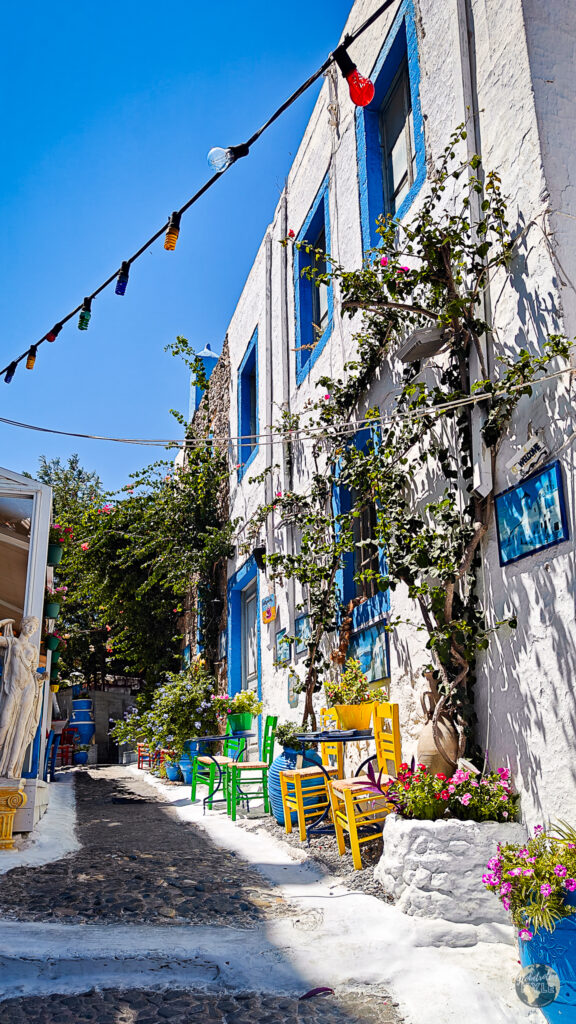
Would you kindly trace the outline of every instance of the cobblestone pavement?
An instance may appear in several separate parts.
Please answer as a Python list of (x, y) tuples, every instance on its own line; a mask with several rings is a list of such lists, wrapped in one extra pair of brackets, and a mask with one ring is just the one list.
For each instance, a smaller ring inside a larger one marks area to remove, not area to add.
[(183, 823), (144, 780), (127, 776), (123, 769), (105, 768), (75, 772), (78, 823), (77, 834), (83, 848), (76, 854), (45, 866), (13, 869), (2, 876), (0, 888), (0, 917), (11, 919), (103, 923), (193, 924), (229, 925), (253, 929), (263, 918), (288, 913), (287, 905), (256, 871), (230, 853), (215, 846), (203, 830), (192, 824)]
[(292, 998), (243, 993), (211, 994), (203, 992), (179, 991), (107, 990), (103, 993), (91, 992), (81, 995), (67, 996), (57, 995), (12, 999), (0, 1004), (0, 1024), (164, 1024), (168, 1021), (172, 1024), (391, 1024), (399, 1020), (389, 998), (369, 996), (358, 993), (313, 998), (303, 1001)]

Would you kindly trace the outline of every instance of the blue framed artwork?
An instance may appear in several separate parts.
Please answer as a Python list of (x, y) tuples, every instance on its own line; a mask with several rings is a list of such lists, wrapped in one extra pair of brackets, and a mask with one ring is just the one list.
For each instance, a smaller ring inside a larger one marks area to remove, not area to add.
[(355, 659), (359, 661), (363, 672), (367, 677), (369, 684), (388, 680), (390, 675), (389, 664), (389, 640), (388, 633), (385, 628), (386, 620), (384, 619), (379, 622), (365, 628), (354, 634), (351, 638), (347, 653), (347, 659)]
[(495, 496), (495, 514), (499, 548), (500, 564), (505, 566), (568, 539), (569, 535), (560, 462), (556, 461), (540, 469), (515, 486)]
[(306, 652), (311, 636), (311, 632), (310, 619), (308, 614), (303, 614), (295, 619), (295, 654), (299, 655)]
[(287, 630), (285, 628), (276, 632), (275, 643), (275, 661), (277, 665), (284, 665), (289, 663), (291, 659), (291, 645), (290, 641), (286, 639)]
[(300, 683), (299, 677), (294, 671), (289, 672), (287, 688), (288, 704), (291, 709), (294, 709), (298, 707), (299, 699), (299, 692), (295, 689), (296, 685)]

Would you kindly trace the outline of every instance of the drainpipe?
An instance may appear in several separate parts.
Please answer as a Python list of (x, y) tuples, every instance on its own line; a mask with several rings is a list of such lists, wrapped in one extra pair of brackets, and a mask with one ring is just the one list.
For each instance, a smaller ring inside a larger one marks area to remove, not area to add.
[[(281, 339), (281, 354), (282, 389), (281, 396), (283, 409), (290, 410), (290, 391), (291, 359), (288, 290), (290, 286), (288, 247), (281, 247), (281, 278), (280, 301)], [(283, 444), (283, 478), (282, 482), (283, 492), (292, 491), (294, 486), (293, 465)], [(293, 578), (287, 581), (289, 619), (287, 626), (289, 634), (293, 633), (295, 616), (295, 582)], [(280, 209), (280, 229), (282, 238), (288, 238), (288, 212), (287, 191), (286, 187), (282, 194)], [(296, 549), (293, 526), (288, 526), (285, 530), (287, 552), (293, 554)]]
[[(274, 463), (274, 451), (272, 443), (272, 429), (275, 417), (274, 412), (273, 348), (272, 309), (272, 236), (270, 230), (265, 237), (265, 384), (265, 393), (266, 425), (271, 434), (262, 438), (266, 444), (266, 465), (268, 472), (265, 479), (265, 501), (267, 505), (272, 501), (273, 493), (273, 483), (271, 469)], [(266, 547), (268, 552), (272, 553), (274, 549), (274, 525), (273, 516), (269, 516), (266, 530)]]

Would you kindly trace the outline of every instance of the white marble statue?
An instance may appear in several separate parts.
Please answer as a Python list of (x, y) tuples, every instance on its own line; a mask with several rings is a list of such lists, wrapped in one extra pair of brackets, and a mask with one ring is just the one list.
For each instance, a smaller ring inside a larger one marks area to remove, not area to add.
[(39, 658), (38, 647), (29, 639), (36, 633), (40, 622), (36, 617), (30, 616), (22, 619), (19, 637), (15, 637), (12, 628), (15, 620), (9, 619), (0, 620), (0, 627), (4, 627), (4, 635), (0, 637), (0, 649), (4, 648), (4, 665), (0, 688), (0, 778), (16, 779), (20, 777), (27, 748), (35, 735), (41, 711), (42, 689), (42, 679), (36, 672)]

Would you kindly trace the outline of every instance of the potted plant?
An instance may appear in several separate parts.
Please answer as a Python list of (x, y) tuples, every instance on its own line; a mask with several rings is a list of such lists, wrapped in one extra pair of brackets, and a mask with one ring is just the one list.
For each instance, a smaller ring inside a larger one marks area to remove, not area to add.
[(57, 618), (59, 614), (61, 605), (66, 600), (67, 586), (46, 586), (45, 593), (44, 614), (46, 618), (53, 619)]
[(46, 649), (55, 652), (61, 647), (65, 646), (64, 642), (61, 636), (58, 633), (54, 632), (46, 635), (44, 641)]
[(369, 783), (361, 783), (362, 787), (386, 794), (392, 808), (383, 827), (383, 853), (375, 873), (384, 888), (395, 897), (398, 908), (405, 913), (477, 925), (496, 922), (506, 923), (506, 916), (491, 895), (480, 891), (478, 885), (485, 864), (496, 843), (517, 842), (525, 837), (524, 827), (515, 821), (517, 797), (512, 790), (509, 770), (505, 768), (483, 774), (469, 766), (458, 768), (451, 778), (429, 772), (425, 765), (400, 765), (397, 778), (392, 780), (368, 768)]
[(169, 781), (174, 782), (181, 781), (183, 777), (178, 762), (171, 760), (166, 760), (164, 763), (164, 768), (166, 777)]
[(83, 765), (87, 763), (88, 758), (89, 744), (81, 744), (77, 746), (76, 745), (73, 756), (73, 760), (74, 764), (79, 765)]
[(225, 695), (214, 695), (212, 700), (221, 719), (227, 715), (227, 724), (231, 732), (250, 731), (254, 717), (260, 715), (263, 709), (263, 702), (259, 700), (256, 693), (250, 690), (241, 690), (233, 698)]
[(533, 836), (524, 842), (499, 844), (495, 855), (488, 862), (482, 881), (485, 887), (497, 896), (518, 930), (519, 952), (522, 965), (546, 964), (556, 972), (560, 981), (560, 994), (549, 1006), (539, 1006), (545, 1018), (554, 1024), (569, 1020), (573, 1017), (573, 1003), (570, 996), (576, 969), (576, 853), (576, 829), (563, 823), (546, 829), (539, 825), (535, 827)]
[[(294, 769), (297, 763), (297, 759), (302, 750), (302, 744), (297, 740), (297, 736), (309, 732), (307, 728), (292, 721), (288, 721), (278, 725), (276, 731), (276, 740), (283, 750), (273, 761), (268, 771), (268, 792), (272, 812), (276, 820), (280, 825), (284, 825), (284, 814), (280, 783), (280, 772), (287, 769)], [(304, 744), (308, 764), (315, 762), (320, 763), (321, 759), (319, 754), (311, 744)], [(295, 824), (297, 820), (297, 815), (294, 811), (291, 816)], [(306, 783), (303, 779), (303, 789), (307, 788)]]
[(73, 532), (71, 527), (64, 527), (59, 524), (51, 524), (49, 532), (49, 539), (47, 559), (48, 566), (57, 566), (61, 561), (65, 548), (71, 543), (73, 536)]
[(355, 659), (349, 659), (344, 670), (338, 680), (325, 681), (325, 690), (329, 706), (334, 707), (337, 712), (341, 726), (345, 729), (369, 729), (374, 702), (388, 699), (383, 689), (371, 689), (366, 676), (362, 671), (360, 662)]

